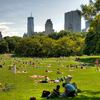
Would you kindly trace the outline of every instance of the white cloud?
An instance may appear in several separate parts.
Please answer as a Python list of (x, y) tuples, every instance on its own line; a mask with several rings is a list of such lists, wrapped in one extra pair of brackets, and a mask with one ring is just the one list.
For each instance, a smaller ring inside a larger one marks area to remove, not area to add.
[(21, 36), (21, 34), (11, 27), (9, 25), (15, 24), (11, 22), (1, 22), (0, 25), (0, 30), (2, 33), (3, 37), (8, 36)]
[(9, 27), (6, 25), (0, 24), (0, 31), (5, 34), (2, 35), (6, 34), (5, 35), (10, 31), (10, 27)]
[(9, 22), (0, 22), (0, 25), (11, 25), (15, 23)]
[[(7, 36), (21, 36), (22, 37), (23, 35), (16, 31), (10, 31)], [(22, 35), (22, 36), (21, 35)]]

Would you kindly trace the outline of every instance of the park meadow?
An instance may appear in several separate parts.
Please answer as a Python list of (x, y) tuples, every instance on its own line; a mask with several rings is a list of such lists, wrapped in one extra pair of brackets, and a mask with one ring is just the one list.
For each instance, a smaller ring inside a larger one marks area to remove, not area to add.
[[(56, 86), (57, 85), (59, 84), (61, 88), (60, 87), (60, 92), (63, 93), (64, 91), (64, 87), (63, 89), (62, 84), (63, 82), (56, 83), (52, 82), (48, 83), (39, 83), (38, 81), (43, 79), (43, 76), (47, 76), (51, 79), (54, 80), (58, 78), (64, 77), (68, 75), (72, 75), (73, 79), (72, 78), (72, 82), (75, 82), (80, 90), (81, 90), (76, 97), (72, 98), (71, 97), (67, 98), (69, 100), (99, 100), (100, 98), (100, 77), (99, 79), (100, 74), (99, 69), (97, 72), (96, 68), (95, 63), (96, 58), (100, 59), (100, 56), (84, 56), (76, 57), (78, 56), (63, 57), (53, 58), (55, 57), (49, 58), (38, 58), (32, 57), (34, 58), (28, 57), (13, 57), (13, 55), (9, 54), (2, 54), (4, 55), (0, 55), (0, 63), (2, 66), (2, 68), (0, 68), (0, 100), (29, 100), (29, 98), (33, 96), (37, 98), (37, 100), (46, 100), (46, 98), (41, 98), (42, 92), (44, 90), (52, 91)], [(16, 72), (15, 74), (11, 68), (12, 64), (16, 64)], [(54, 100), (65, 100), (67, 99), (65, 98), (54, 98)], [(58, 69), (61, 73), (57, 73)], [(81, 60), (76, 60), (76, 58), (80, 59)], [(71, 67), (68, 66), (71, 65)], [(83, 68), (82, 66), (83, 64)]]

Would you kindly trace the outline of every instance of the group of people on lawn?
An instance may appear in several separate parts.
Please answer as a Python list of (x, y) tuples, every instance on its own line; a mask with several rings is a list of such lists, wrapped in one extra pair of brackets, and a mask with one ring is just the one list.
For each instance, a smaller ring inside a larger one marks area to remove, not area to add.
[[(57, 85), (55, 90), (54, 88), (53, 91), (46, 96), (45, 94), (45, 96), (47, 99), (57, 97), (75, 97), (77, 95), (77, 91), (78, 89), (76, 84), (75, 83), (71, 83), (72, 77), (71, 75), (68, 75), (65, 80), (65, 82), (61, 85), (64, 87), (64, 91), (61, 95), (60, 90), (60, 85)], [(43, 90), (42, 97), (44, 97), (43, 93), (45, 92)]]
[[(64, 87), (64, 91), (61, 95), (60, 90), (60, 85), (57, 85), (55, 89), (54, 88), (52, 92), (46, 91), (48, 90), (43, 90), (42, 95), (42, 97), (46, 97), (47, 99), (51, 98), (60, 97), (74, 97), (78, 94), (76, 93), (80, 90), (76, 87), (78, 86), (74, 83), (71, 83), (72, 77), (71, 75), (68, 75), (65, 80), (65, 82), (61, 85)], [(31, 99), (29, 100), (33, 100), (35, 99)]]

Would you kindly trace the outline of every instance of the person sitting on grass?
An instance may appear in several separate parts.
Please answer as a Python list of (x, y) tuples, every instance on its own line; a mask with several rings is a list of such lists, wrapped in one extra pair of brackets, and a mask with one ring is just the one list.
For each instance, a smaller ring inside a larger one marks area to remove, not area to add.
[(77, 94), (77, 90), (73, 85), (69, 83), (70, 84), (63, 83), (63, 87), (65, 88), (64, 93), (63, 92), (62, 97), (75, 97)]
[(36, 100), (36, 98), (34, 97), (30, 97), (30, 100)]
[(46, 90), (43, 90), (41, 98), (42, 97), (48, 97), (49, 94), (50, 96), (50, 92)]
[(3, 68), (2, 64), (1, 66), (0, 64), (0, 68)]
[(60, 90), (59, 92), (60, 88), (60, 85), (57, 85), (55, 90), (54, 88), (53, 90), (50, 94), (50, 95), (47, 96), (47, 99), (52, 98), (59, 97), (60, 95)]
[(72, 84), (76, 89), (78, 93), (82, 91), (78, 88), (76, 83), (75, 82), (71, 83), (72, 77), (73, 76), (69, 75), (65, 78), (65, 84)]

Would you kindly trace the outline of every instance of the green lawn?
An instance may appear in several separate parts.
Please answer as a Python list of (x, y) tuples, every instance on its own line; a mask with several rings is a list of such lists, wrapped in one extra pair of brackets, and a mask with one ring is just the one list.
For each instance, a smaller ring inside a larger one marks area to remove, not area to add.
[[(6, 54), (4, 55), (0, 55), (0, 64), (4, 64), (2, 69), (1, 67), (0, 70), (0, 84), (1, 82), (4, 88), (5, 83), (9, 85), (10, 85), (11, 89), (10, 90), (5, 92), (0, 90), (0, 100), (30, 100), (28, 99), (32, 96), (34, 96), (38, 99), (36, 100), (46, 100), (45, 98), (41, 98), (41, 95), (43, 90), (47, 90), (51, 91), (55, 88), (57, 84), (60, 84), (61, 88), (60, 91), (63, 92), (63, 90), (62, 83), (39, 83), (35, 82), (42, 79), (34, 79), (29, 76), (36, 75), (46, 75), (51, 79), (56, 79), (59, 77), (67, 76), (69, 74), (73, 76), (72, 82), (76, 82), (78, 86), (82, 91), (83, 92), (79, 93), (77, 97), (73, 98), (67, 98), (69, 100), (100, 100), (100, 72), (96, 71), (96, 69), (94, 65), (94, 62), (96, 58), (100, 58), (100, 56), (84, 56), (80, 57), (80, 62), (75, 61), (75, 57), (56, 58), (27, 58), (21, 57), (23, 58), (15, 57), (11, 57), (10, 55), (6, 55)], [(70, 64), (76, 65), (74, 64), (80, 65), (81, 62), (82, 62), (83, 63), (87, 63), (90, 65), (86, 66), (86, 69), (81, 69), (80, 67), (76, 69), (76, 68), (69, 69), (68, 67), (65, 67)], [(25, 70), (28, 72), (26, 73), (20, 73), (14, 74), (10, 69), (9, 71), (9, 66), (11, 66), (14, 62), (19, 70), (21, 71)], [(23, 62), (30, 62), (30, 61), (35, 63), (36, 68), (29, 64), (23, 64)], [(63, 71), (63, 74), (56, 74), (58, 67), (62, 73)], [(66, 98), (55, 98), (54, 100), (66, 100)], [(53, 71), (49, 73), (45, 72), (46, 69)], [(51, 65), (51, 67), (47, 67), (50, 65)], [(49, 100), (51, 100), (50, 98)]]

